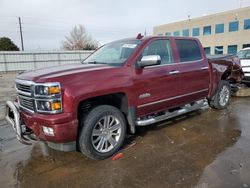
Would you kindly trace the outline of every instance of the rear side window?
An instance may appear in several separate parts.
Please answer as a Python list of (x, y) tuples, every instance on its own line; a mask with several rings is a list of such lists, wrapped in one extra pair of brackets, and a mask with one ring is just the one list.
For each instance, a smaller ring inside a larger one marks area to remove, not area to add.
[(197, 42), (194, 40), (177, 39), (176, 42), (180, 58), (180, 61), (183, 62), (194, 61), (202, 59), (200, 48)]

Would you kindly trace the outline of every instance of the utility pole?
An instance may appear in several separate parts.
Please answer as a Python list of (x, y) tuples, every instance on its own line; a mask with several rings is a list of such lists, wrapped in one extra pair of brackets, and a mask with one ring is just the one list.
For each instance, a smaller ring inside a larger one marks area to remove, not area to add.
[(19, 23), (20, 35), (21, 39), (21, 43), (22, 51), (24, 51), (23, 39), (22, 30), (21, 19), (22, 18), (18, 17)]

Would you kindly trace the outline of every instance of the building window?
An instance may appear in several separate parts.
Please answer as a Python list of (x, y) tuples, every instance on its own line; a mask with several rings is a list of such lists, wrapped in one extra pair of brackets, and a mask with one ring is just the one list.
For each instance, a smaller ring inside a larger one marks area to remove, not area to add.
[(200, 29), (198, 28), (193, 28), (192, 32), (192, 36), (195, 36), (193, 37), (198, 36), (200, 35)]
[(237, 21), (232, 21), (234, 22), (230, 22), (229, 25), (229, 32), (239, 31), (238, 30), (239, 26), (239, 22)]
[(189, 29), (185, 29), (182, 31), (183, 35), (183, 36), (188, 37), (189, 35)]
[(165, 35), (167, 36), (171, 36), (171, 32), (166, 32)]
[(216, 45), (214, 54), (223, 54), (223, 46), (217, 46)]
[(158, 36), (163, 36), (163, 34), (161, 33), (159, 33)]
[(177, 47), (179, 54), (180, 58), (180, 62), (196, 61), (202, 59), (202, 54), (201, 56), (200, 48), (198, 44), (195, 40), (177, 39), (176, 41)]
[(250, 44), (243, 44), (242, 48), (243, 46), (243, 49), (246, 48), (250, 47)]
[(244, 22), (244, 30), (246, 30), (250, 29), (250, 19), (245, 19)]
[(224, 33), (224, 24), (216, 24), (215, 31), (216, 34), (223, 33)]
[(203, 35), (211, 35), (211, 26), (206, 26), (204, 27), (203, 28)]
[(234, 54), (234, 56), (237, 52), (237, 45), (229, 45), (228, 48), (228, 54)]
[(211, 53), (211, 48), (209, 47), (205, 47), (204, 50), (207, 55), (210, 55)]
[(172, 34), (175, 36), (180, 36), (180, 31), (176, 31)]

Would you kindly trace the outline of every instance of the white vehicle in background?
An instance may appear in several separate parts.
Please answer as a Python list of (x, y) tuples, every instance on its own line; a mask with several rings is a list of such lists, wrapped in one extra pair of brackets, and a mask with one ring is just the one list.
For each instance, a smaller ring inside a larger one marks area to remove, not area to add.
[(241, 50), (237, 53), (237, 55), (240, 59), (240, 61), (244, 75), (245, 76), (243, 80), (241, 81), (244, 83), (249, 86), (250, 86), (250, 47), (246, 48), (245, 48)]

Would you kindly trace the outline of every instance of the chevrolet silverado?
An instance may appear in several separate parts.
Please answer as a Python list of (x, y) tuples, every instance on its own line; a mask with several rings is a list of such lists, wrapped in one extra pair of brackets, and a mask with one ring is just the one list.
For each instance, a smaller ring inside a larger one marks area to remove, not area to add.
[(59, 150), (66, 151), (78, 150), (92, 159), (104, 159), (115, 154), (122, 146), (127, 132), (135, 134), (137, 127), (156, 123), (200, 108), (208, 103), (212, 108), (223, 109), (229, 104), (231, 91), (230, 84), (241, 80), (242, 72), (238, 58), (233, 56), (225, 56), (208, 59), (199, 40), (195, 38), (183, 37), (172, 37), (158, 36), (144, 37), (139, 35), (135, 38), (125, 39), (109, 43), (99, 48), (80, 64), (51, 67), (24, 72), (16, 76), (15, 84), (17, 93), (17, 101), (6, 101), (6, 119), (13, 128), (19, 141), (25, 144), (31, 144), (33, 140), (39, 140), (47, 143), (49, 147)]

